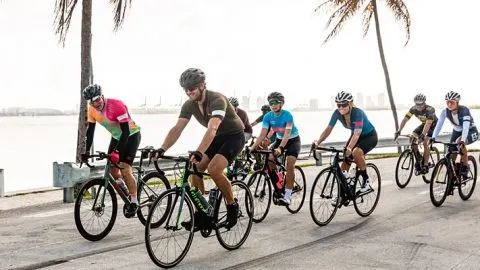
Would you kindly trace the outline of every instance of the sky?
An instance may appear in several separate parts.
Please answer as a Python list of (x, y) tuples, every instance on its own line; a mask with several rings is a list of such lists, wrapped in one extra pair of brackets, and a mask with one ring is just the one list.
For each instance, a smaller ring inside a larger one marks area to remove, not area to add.
[[(305, 0), (253, 0), (235, 1), (213, 0), (186, 0), (164, 1), (152, 0), (132, 1), (132, 8), (128, 10), (123, 27), (117, 33), (113, 33), (113, 10), (108, 0), (93, 2), (93, 65), (95, 82), (101, 84), (107, 97), (121, 98), (129, 107), (137, 107), (147, 98), (149, 105), (157, 104), (161, 95), (163, 105), (176, 104), (184, 94), (178, 83), (181, 72), (190, 67), (199, 67), (207, 73), (207, 86), (228, 96), (252, 95), (252, 100), (272, 91), (284, 92), (287, 105), (307, 103), (309, 98), (318, 98), (322, 106), (329, 106), (333, 95), (342, 90), (376, 96), (379, 92), (387, 93), (373, 25), (366, 37), (362, 37), (361, 16), (357, 16), (347, 23), (342, 32), (329, 43), (322, 45), (323, 40), (329, 32), (324, 29), (327, 13), (314, 13), (314, 8), (323, 1)], [(480, 40), (474, 25), (479, 25), (477, 11), (480, 7), (480, 1), (468, 0), (456, 0), (454, 6), (452, 0), (405, 0), (412, 18), (410, 42), (405, 47), (405, 34), (400, 23), (396, 22), (383, 1), (379, 1), (379, 13), (384, 47), (396, 103), (410, 103), (417, 92), (427, 94), (427, 101), (433, 104), (443, 103), (444, 94), (451, 89), (460, 92), (466, 104), (479, 104), (477, 72), (480, 61)], [(47, 107), (65, 110), (76, 108), (80, 98), (80, 38), (81, 0), (74, 14), (65, 47), (59, 45), (53, 29), (54, 1), (16, 0), (0, 2), (0, 87), (3, 94), (0, 100), (0, 108), (16, 106), (29, 107)]]

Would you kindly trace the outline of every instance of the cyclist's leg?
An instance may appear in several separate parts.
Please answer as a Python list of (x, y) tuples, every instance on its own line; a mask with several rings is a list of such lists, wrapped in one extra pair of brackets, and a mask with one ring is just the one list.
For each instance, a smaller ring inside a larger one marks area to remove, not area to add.
[[(116, 180), (121, 177), (121, 173), (119, 169), (115, 167), (111, 166), (110, 172), (113, 178)], [(112, 137), (110, 141), (109, 146), (107, 152), (109, 154), (112, 152), (118, 143), (118, 140), (117, 140)]]
[[(416, 128), (414, 130), (412, 133), (412, 136), (416, 137), (411, 139), (411, 140), (418, 140), (423, 131), (425, 123), (424, 125), (423, 123)], [(414, 153), (418, 159), (419, 164), (420, 163), (421, 157), (421, 153), (420, 155), (419, 149), (417, 144), (412, 144), (412, 149), (414, 152)], [(420, 169), (422, 168), (417, 168)], [(422, 165), (421, 163), (420, 165)]]
[[(428, 165), (430, 158), (430, 149), (429, 142), (426, 138), (423, 142), (424, 150), (423, 162), (423, 166), (426, 167), (426, 168), (428, 172)], [(430, 127), (430, 128), (427, 133), (427, 137), (431, 137), (433, 134), (434, 128), (435, 130), (436, 123), (432, 123), (432, 124)]]
[[(461, 136), (462, 132), (457, 131), (453, 130), (451, 135), (450, 142), (451, 143), (457, 142), (457, 138), (458, 140)], [(455, 164), (457, 156), (456, 152), (451, 155), (451, 159), (453, 163), (454, 164)], [(454, 146), (449, 146), (449, 151), (455, 151), (458, 149)]]
[[(342, 171), (349, 171), (353, 160), (352, 157), (352, 156), (347, 157), (346, 155), (344, 158), (344, 161), (341, 163), (340, 167)], [(347, 141), (345, 146), (346, 148), (349, 144), (351, 139), (351, 136)]]
[[(374, 149), (378, 142), (378, 139), (376, 131), (374, 131), (360, 138), (352, 152), (354, 160), (358, 167), (357, 174), (361, 176), (368, 184), (368, 176), (366, 170), (366, 164), (365, 155), (369, 152)], [(368, 188), (368, 185), (365, 185), (365, 188)]]
[[(461, 174), (465, 176), (468, 176), (468, 172), (469, 168), (468, 167), (468, 151), (466, 147), (466, 145), (468, 145), (474, 142), (478, 139), (478, 132), (476, 128), (476, 127), (470, 129), (466, 140), (465, 145), (462, 145), (461, 148), (463, 155), (461, 155), (461, 161), (462, 165), (461, 170)], [(462, 138), (460, 138), (456, 140), (458, 141)]]
[(285, 152), (287, 159), (286, 170), (287, 168), (286, 176), (286, 180), (285, 193), (282, 201), (285, 204), (290, 204), (292, 191), (294, 186), (295, 174), (295, 166), (298, 155), (300, 153), (301, 145), (300, 137), (299, 136), (290, 139), (285, 146)]
[[(278, 168), (277, 167), (274, 162), (268, 162), (268, 166), (269, 170), (268, 173), (270, 178), (275, 186), (278, 181), (279, 181), (277, 173), (276, 173)], [(279, 144), (280, 146), (281, 141), (280, 139), (276, 139), (271, 148), (274, 149), (278, 148)], [(274, 161), (275, 159), (274, 155), (272, 154), (270, 154), (268, 158), (269, 160)]]
[(141, 135), (139, 131), (137, 133), (130, 136), (127, 141), (123, 149), (120, 149), (120, 164), (123, 168), (121, 171), (122, 176), (126, 183), (131, 197), (131, 201), (138, 204), (137, 197), (137, 187), (135, 179), (133, 175), (132, 165), (134, 161), (141, 139)]

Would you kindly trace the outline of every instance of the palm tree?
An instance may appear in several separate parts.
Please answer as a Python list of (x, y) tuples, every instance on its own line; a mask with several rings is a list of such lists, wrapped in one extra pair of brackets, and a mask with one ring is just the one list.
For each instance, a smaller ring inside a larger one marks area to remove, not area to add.
[[(327, 0), (318, 6), (315, 10), (315, 12), (322, 10), (333, 11), (325, 27), (329, 28), (333, 21), (338, 21), (323, 43), (325, 44), (340, 32), (346, 21), (355, 15), (362, 7), (363, 21), (363, 36), (365, 37), (368, 32), (372, 15), (374, 16), (377, 40), (380, 56), (386, 82), (387, 91), (394, 119), (395, 126), (395, 130), (398, 130), (398, 119), (392, 90), (382, 42), (378, 15), (377, 2), (376, 0)], [(404, 26), (406, 33), (406, 41), (404, 45), (405, 47), (407, 45), (410, 39), (410, 28), (411, 22), (409, 13), (405, 3), (401, 0), (385, 0), (387, 7), (392, 10), (395, 20), (400, 21)]]
[[(80, 106), (78, 128), (76, 158), (76, 162), (80, 162), (80, 155), (85, 152), (85, 140), (87, 124), (87, 103), (83, 98), (81, 92), (87, 85), (93, 82), (93, 75), (91, 53), (92, 38), (91, 34), (92, 12), (92, 0), (82, 0), (82, 13), (81, 36), (81, 64), (80, 99)], [(65, 45), (66, 38), (74, 10), (77, 4), (78, 0), (56, 0), (55, 7), (55, 17), (54, 21), (55, 27), (55, 32), (59, 39), (59, 44)], [(131, 0), (109, 0), (114, 8), (114, 31), (118, 31), (123, 23), (127, 6), (131, 7)]]

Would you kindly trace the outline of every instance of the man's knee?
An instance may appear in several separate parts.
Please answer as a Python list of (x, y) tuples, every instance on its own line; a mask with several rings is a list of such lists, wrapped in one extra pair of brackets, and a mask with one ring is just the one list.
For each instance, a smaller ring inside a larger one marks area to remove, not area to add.
[(364, 153), (362, 149), (358, 147), (357, 147), (353, 150), (352, 154), (354, 158), (360, 158), (364, 156)]

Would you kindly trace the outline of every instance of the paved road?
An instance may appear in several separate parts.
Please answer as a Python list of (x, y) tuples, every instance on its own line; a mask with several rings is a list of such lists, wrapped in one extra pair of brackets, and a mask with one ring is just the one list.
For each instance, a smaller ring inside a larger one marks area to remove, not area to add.
[[(253, 225), (249, 238), (241, 248), (235, 251), (227, 251), (218, 244), (215, 236), (205, 239), (196, 233), (191, 249), (185, 258), (177, 267), (184, 269), (292, 269), (369, 269), (373, 268), (392, 269), (478, 269), (480, 264), (480, 197), (476, 191), (469, 201), (461, 201), (456, 192), (454, 196), (449, 196), (442, 207), (436, 208), (430, 202), (428, 188), (419, 177), (414, 177), (407, 188), (400, 190), (394, 183), (395, 159), (374, 160), (382, 172), (382, 189), (379, 203), (372, 216), (360, 218), (352, 207), (342, 207), (329, 225), (322, 227), (317, 226), (310, 217), (308, 199), (310, 186), (321, 167), (306, 167), (308, 192), (307, 201), (300, 212), (294, 215), (288, 213), (283, 207), (273, 206), (263, 223)], [(144, 242), (144, 228), (137, 219), (125, 219), (120, 212), (111, 234), (99, 242), (90, 242), (82, 238), (76, 229), (73, 218), (73, 205), (55, 202), (39, 207), (30, 207), (0, 212), (0, 269), (36, 269), (42, 267), (48, 269), (156, 269), (147, 254)]]

